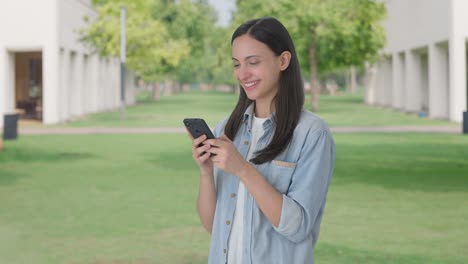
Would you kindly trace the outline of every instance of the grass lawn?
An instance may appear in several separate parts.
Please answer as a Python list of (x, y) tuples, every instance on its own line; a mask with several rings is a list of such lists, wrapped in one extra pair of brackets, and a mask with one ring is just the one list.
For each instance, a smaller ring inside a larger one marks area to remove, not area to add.
[[(183, 134), (158, 134), (151, 135), (20, 136), (19, 140), (5, 142), (5, 151), (0, 153), (0, 263), (36, 263), (40, 264), (69, 263), (182, 263), (198, 264), (205, 263), (210, 239), (202, 229), (194, 206), (198, 187), (197, 167), (191, 159), (189, 139)], [(336, 134), (337, 158), (335, 174), (329, 191), (328, 202), (316, 251), (316, 263), (324, 264), (375, 263), (436, 264), (468, 263), (468, 224), (468, 137), (457, 135), (406, 133), (389, 134)]]
[[(202, 92), (196, 90), (171, 96), (165, 96), (158, 102), (150, 100), (147, 93), (139, 93), (137, 104), (126, 109), (126, 117), (125, 121), (120, 121), (119, 110), (89, 115), (75, 121), (60, 125), (62, 127), (182, 127), (182, 119), (186, 117), (203, 117), (211, 127), (230, 114), (237, 101), (237, 95), (233, 94), (212, 91), (208, 92)], [(317, 113), (326, 120), (333, 127), (346, 126), (385, 126), (408, 125), (447, 125), (460, 126), (457, 124), (446, 121), (431, 120), (403, 113), (387, 108), (371, 107), (362, 103), (362, 95), (353, 95), (346, 94), (339, 96), (324, 96), (320, 97), (321, 111)], [(306, 108), (311, 110), (309, 95), (306, 96)]]

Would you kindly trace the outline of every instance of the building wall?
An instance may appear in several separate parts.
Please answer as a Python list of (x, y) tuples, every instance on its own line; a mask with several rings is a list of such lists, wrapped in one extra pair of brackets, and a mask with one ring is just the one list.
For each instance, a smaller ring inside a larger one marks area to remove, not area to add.
[[(30, 1), (32, 0), (17, 0), (13, 1), (2, 1), (0, 11), (0, 111), (0, 126), (3, 126), (3, 115), (7, 113), (13, 113), (15, 109), (15, 52), (43, 52), (44, 56), (43, 59), (51, 57), (49, 52), (53, 50), (56, 42), (56, 24), (55, 20), (56, 4), (56, 0)], [(51, 73), (54, 69), (53, 64), (47, 63), (43, 63), (43, 72), (44, 76)], [(50, 78), (43, 78), (43, 85), (47, 84)]]
[[(15, 103), (14, 56), (15, 52), (42, 52), (43, 65), (43, 122), (47, 124), (62, 122), (90, 113), (118, 108), (120, 104), (120, 64), (118, 58), (102, 58), (95, 54), (79, 41), (80, 35), (78, 31), (86, 26), (84, 16), (92, 19), (96, 17), (96, 12), (92, 9), (90, 0), (17, 0), (3, 2), (0, 11), (0, 64), (0, 127), (3, 126), (3, 114), (15, 111)], [(135, 103), (134, 92), (134, 86), (126, 86), (126, 103), (131, 104)]]
[(385, 0), (388, 13), (387, 19), (383, 23), (386, 31), (388, 44), (385, 49), (386, 53), (391, 53), (402, 50), (419, 48), (425, 46), (429, 43), (436, 42), (440, 42), (449, 38), (450, 32), (450, 0), (446, 1), (436, 0)]
[[(468, 88), (467, 79), (467, 65), (468, 21), (468, 0), (450, 0), (446, 1), (434, 0), (385, 0), (388, 16), (383, 23), (387, 36), (387, 44), (383, 51), (383, 56), (380, 62), (374, 66), (376, 70), (377, 81), (367, 85), (366, 102), (370, 104), (376, 104), (394, 108), (406, 112), (410, 112), (428, 115), (431, 118), (446, 119), (458, 122), (462, 121), (462, 114), (467, 108), (467, 92)], [(376, 97), (371, 99), (370, 95)]]

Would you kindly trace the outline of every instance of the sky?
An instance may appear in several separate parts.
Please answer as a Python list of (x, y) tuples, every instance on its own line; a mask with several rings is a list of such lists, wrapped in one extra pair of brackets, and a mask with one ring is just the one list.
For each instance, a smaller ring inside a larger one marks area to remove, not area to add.
[(229, 24), (231, 16), (231, 13), (235, 6), (235, 0), (208, 0), (209, 3), (213, 5), (213, 7), (217, 10), (219, 19), (218, 23), (223, 26), (227, 26)]

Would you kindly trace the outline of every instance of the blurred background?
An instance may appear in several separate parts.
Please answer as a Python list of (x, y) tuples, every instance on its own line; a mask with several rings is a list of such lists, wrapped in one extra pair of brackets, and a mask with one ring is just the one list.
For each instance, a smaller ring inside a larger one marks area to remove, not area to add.
[(230, 114), (237, 100), (240, 87), (233, 77), (230, 44), (232, 32), (244, 21), (264, 16), (275, 16), (286, 26), (292, 36), (299, 56), (306, 95), (305, 107), (323, 118), (331, 127), (337, 146), (337, 160), (316, 253), (316, 263), (467, 263), (468, 207), (468, 66), (468, 0), (271, 0), (267, 2), (256, 0), (18, 0), (0, 2), (0, 198), (0, 263), (207, 263), (209, 236), (201, 227), (195, 205), (198, 189), (198, 169), (191, 157), (190, 143), (181, 120), (187, 117), (202, 117), (212, 126)]

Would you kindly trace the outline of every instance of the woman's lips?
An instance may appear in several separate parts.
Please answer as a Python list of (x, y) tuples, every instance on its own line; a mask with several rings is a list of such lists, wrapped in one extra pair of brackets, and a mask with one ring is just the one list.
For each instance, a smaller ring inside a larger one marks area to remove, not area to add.
[(258, 86), (259, 81), (253, 81), (251, 82), (245, 82), (243, 83), (244, 89), (249, 90), (251, 90)]

